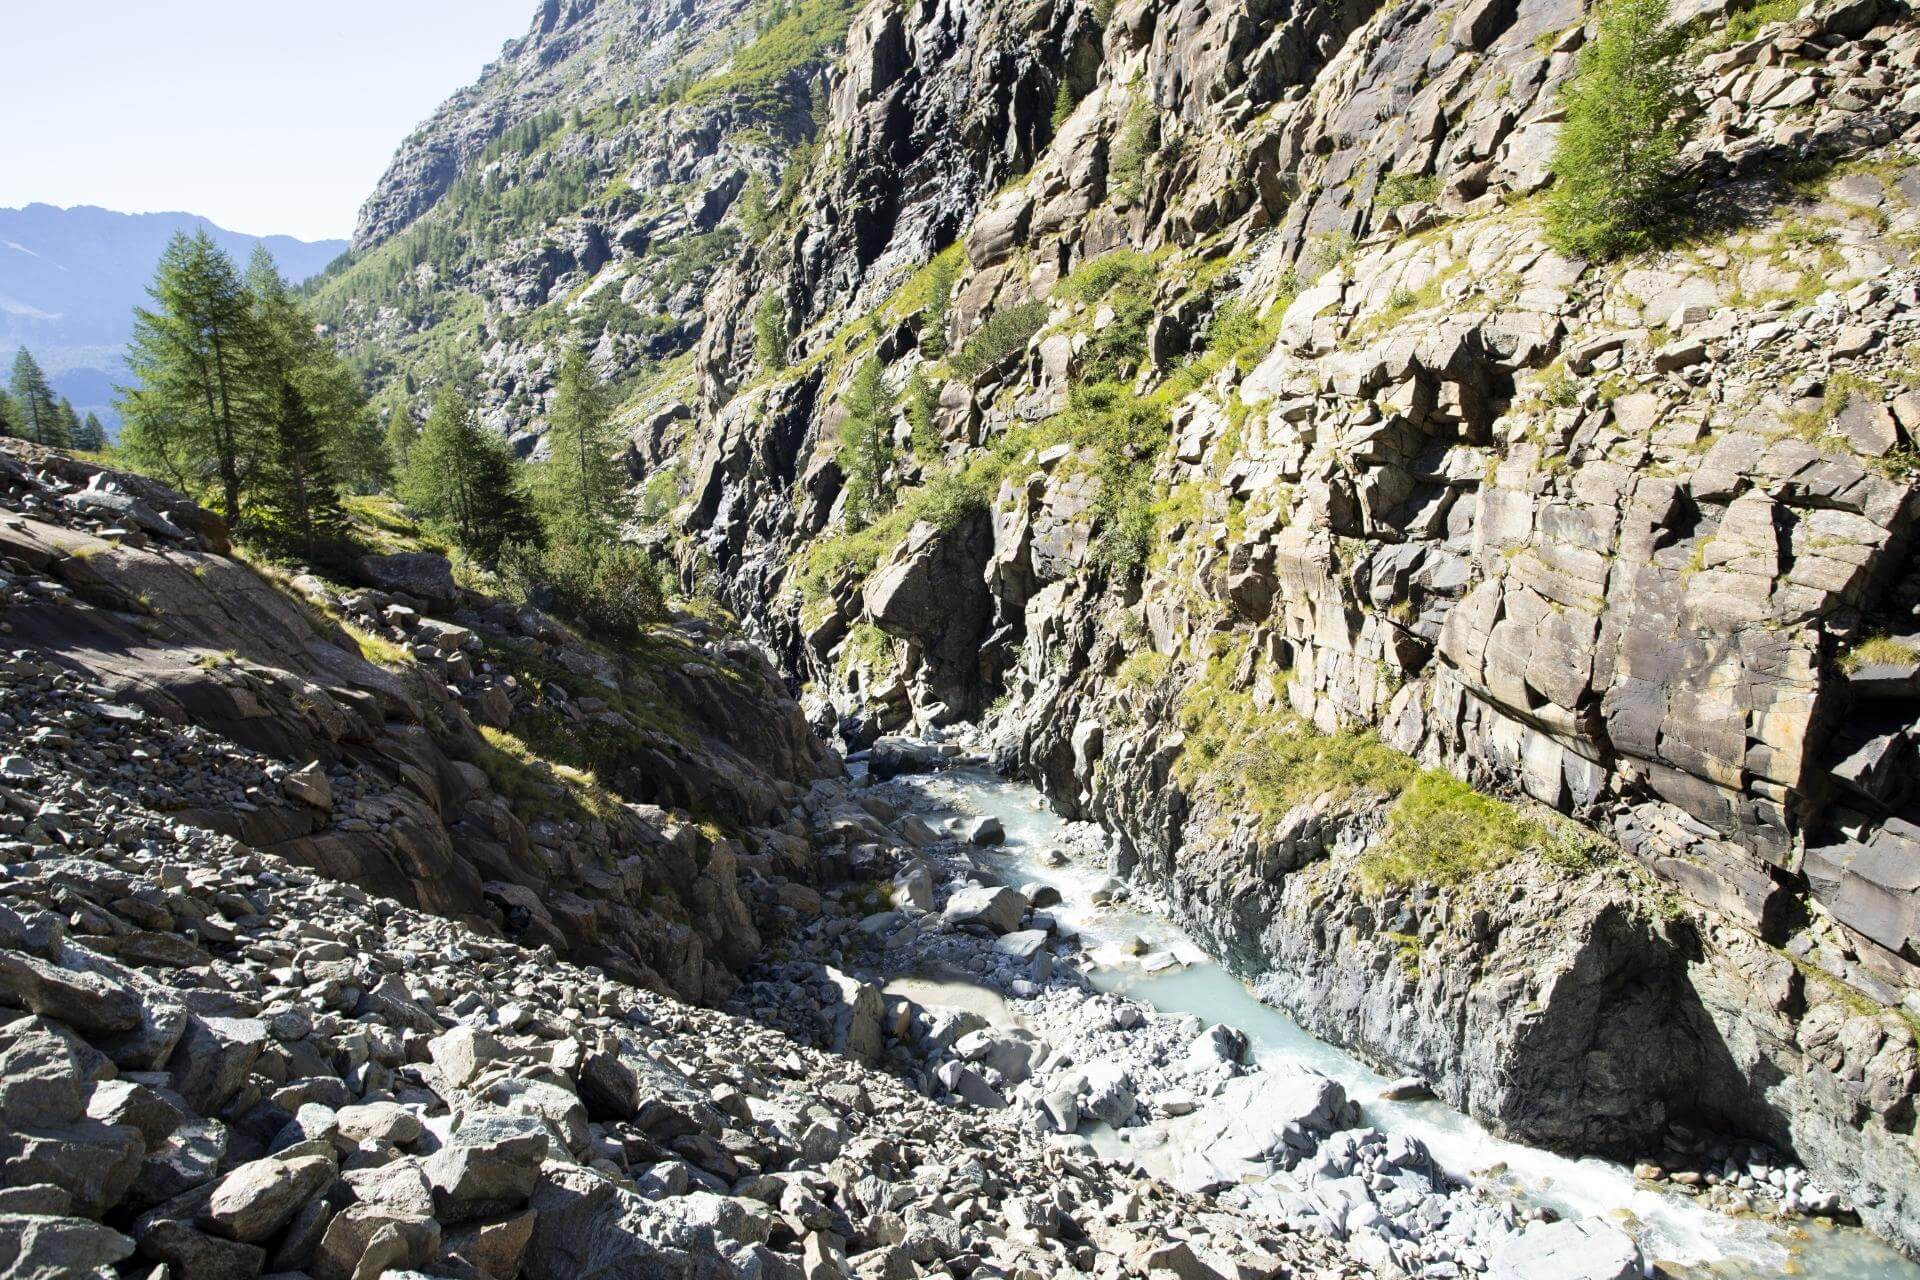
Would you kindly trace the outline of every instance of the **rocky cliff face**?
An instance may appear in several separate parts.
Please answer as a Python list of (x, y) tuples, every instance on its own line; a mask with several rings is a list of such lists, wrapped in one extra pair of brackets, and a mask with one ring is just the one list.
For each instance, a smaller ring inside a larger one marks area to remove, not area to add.
[[(1920, 1249), (1914, 1136), (1920, 972), (1920, 837), (1909, 789), (1920, 659), (1912, 548), (1919, 223), (1920, 26), (1871, 0), (1811, 4), (1802, 15), (1688, 6), (1700, 233), (1679, 248), (1601, 266), (1554, 253), (1539, 221), (1565, 81), (1593, 27), (1590, 7), (1561, 0), (1305, 7), (1128, 0), (1110, 9), (1044, 1), (866, 7), (831, 69), (795, 71), (783, 146), (740, 126), (738, 86), (653, 109), (621, 157), (686, 156), (742, 173), (702, 188), (701, 222), (734, 237), (698, 286), (691, 359), (632, 385), (635, 463), (685, 567), (752, 621), (806, 692), (815, 725), (863, 741), (879, 730), (992, 716), (1011, 764), (1122, 837), (1124, 870), (1160, 886), (1267, 994), (1325, 1037), (1429, 1077), (1448, 1098), (1518, 1136), (1631, 1155), (1680, 1119), (1743, 1130), (1790, 1146), (1888, 1235)], [(664, 233), (597, 267), (574, 251), (559, 275), (507, 253), (477, 267), (489, 337), (519, 288), (548, 307), (667, 269)], [(871, 358), (898, 399), (884, 439), (882, 502), (848, 492), (847, 385)], [(481, 347), (504, 412), (533, 350), (522, 337)], [(591, 244), (606, 219), (594, 203), (553, 220), (546, 242)], [(785, 168), (771, 213), (743, 193)]]

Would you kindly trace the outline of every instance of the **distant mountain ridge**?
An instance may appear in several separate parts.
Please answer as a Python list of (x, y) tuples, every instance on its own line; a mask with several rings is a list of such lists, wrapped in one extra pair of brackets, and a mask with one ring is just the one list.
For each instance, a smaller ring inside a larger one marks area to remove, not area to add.
[(56, 390), (84, 412), (91, 409), (112, 423), (113, 386), (123, 379), (122, 352), (131, 330), (133, 308), (146, 302), (146, 289), (165, 245), (176, 232), (204, 230), (242, 265), (257, 245), (264, 244), (290, 280), (298, 282), (316, 274), (348, 247), (345, 240), (307, 242), (285, 236), (256, 236), (226, 230), (203, 216), (180, 212), (126, 214), (91, 206), (65, 208), (37, 202), (18, 209), (0, 209), (0, 357), (26, 345), (47, 370)]

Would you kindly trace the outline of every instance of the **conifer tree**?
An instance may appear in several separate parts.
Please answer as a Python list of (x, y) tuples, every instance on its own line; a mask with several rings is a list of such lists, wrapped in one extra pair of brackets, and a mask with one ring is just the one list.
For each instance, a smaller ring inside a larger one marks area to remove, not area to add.
[(271, 416), (264, 413), (251, 365), (257, 358), (251, 298), (230, 258), (203, 232), (176, 235), (163, 254), (150, 292), (155, 308), (138, 308), (127, 360), (137, 385), (122, 389), (123, 444), (135, 461), (156, 469), (180, 487), (216, 486), (230, 524), (242, 518), (244, 494), (263, 453), (263, 437)]
[(395, 476), (404, 476), (409, 463), (411, 449), (420, 432), (404, 402), (396, 402), (389, 417), (385, 432), (385, 444)]
[(540, 528), (527, 499), (519, 487), (515, 464), (501, 442), (480, 429), (462, 396), (448, 388), (439, 394), (426, 424), (412, 448), (402, 487), (402, 497), (415, 512), (446, 531), (462, 549), (483, 563), (493, 564), (508, 543), (539, 540)]
[(1559, 92), (1566, 115), (1551, 164), (1555, 181), (1546, 206), (1549, 240), (1564, 252), (1598, 259), (1653, 246), (1676, 216), (1679, 200), (1676, 188), (1677, 160), (1690, 132), (1686, 122), (1690, 101), (1680, 57), (1689, 40), (1685, 28), (1669, 22), (1668, 0), (1609, 0), (1599, 9), (1597, 37), (1580, 52), (1576, 73)]
[(269, 458), (261, 468), (255, 505), (262, 524), (309, 561), (340, 541), (347, 523), (339, 499), (340, 486), (323, 428), (291, 379), (282, 379), (273, 425), (273, 447)]
[(882, 381), (882, 365), (876, 357), (869, 356), (860, 366), (841, 402), (847, 414), (840, 427), (841, 446), (837, 456), (846, 481), (847, 495), (846, 511), (851, 525), (864, 528), (882, 513), (888, 494), (888, 471), (892, 460), (893, 402)]
[(21, 437), (34, 443), (64, 446), (66, 442), (65, 426), (45, 373), (24, 346), (16, 353), (11, 374), (12, 392), (19, 418), (17, 430)]
[(59, 403), (59, 440), (47, 442), (66, 448), (83, 448), (79, 443), (83, 432), (83, 424), (70, 399), (62, 397)]
[(11, 396), (4, 388), (0, 388), (0, 438), (11, 438), (20, 436), (19, 411)]
[(550, 424), (548, 460), (536, 470), (536, 490), (544, 515), (552, 525), (566, 527), (574, 538), (589, 547), (612, 539), (629, 505), (627, 478), (615, 455), (621, 444), (611, 419), (612, 407), (604, 387), (591, 370), (584, 353), (577, 345), (564, 358)]
[(106, 431), (96, 412), (88, 411), (82, 423), (80, 433), (76, 438), (74, 448), (95, 452), (106, 450), (109, 442)]

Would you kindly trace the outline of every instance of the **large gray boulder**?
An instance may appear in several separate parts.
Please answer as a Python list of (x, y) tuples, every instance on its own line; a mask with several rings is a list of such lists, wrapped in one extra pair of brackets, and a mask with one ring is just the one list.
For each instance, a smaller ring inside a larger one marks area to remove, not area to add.
[(495, 1113), (479, 1115), (463, 1124), (441, 1150), (426, 1160), (426, 1177), (432, 1188), (435, 1215), (443, 1222), (459, 1222), (519, 1209), (534, 1189), (551, 1142), (545, 1122), (532, 1116)]
[(1015, 890), (1002, 886), (968, 886), (957, 891), (952, 895), (943, 913), (946, 921), (957, 926), (982, 925), (997, 934), (1006, 934), (1018, 929), (1027, 909), (1026, 900)]
[(335, 1163), (329, 1156), (315, 1155), (286, 1160), (270, 1159), (254, 1160), (233, 1170), (216, 1186), (200, 1218), (212, 1232), (245, 1243), (262, 1243), (280, 1231), (309, 1201), (331, 1183), (335, 1175)]
[(112, 1274), (111, 1266), (133, 1255), (134, 1241), (98, 1223), (77, 1218), (11, 1213), (0, 1215), (0, 1273), (17, 1280), (62, 1280)]
[(1228, 1082), (1189, 1139), (1190, 1150), (1226, 1181), (1236, 1181), (1248, 1166), (1289, 1168), (1313, 1149), (1322, 1136), (1358, 1123), (1359, 1111), (1337, 1081), (1301, 1065), (1281, 1064)]
[(431, 605), (451, 606), (459, 600), (459, 592), (447, 557), (432, 553), (417, 552), (386, 555), (364, 555), (353, 563), (355, 577), (367, 586), (390, 594), (407, 595)]
[(1593, 1217), (1546, 1224), (1535, 1224), (1502, 1244), (1491, 1256), (1490, 1280), (1539, 1280), (1547, 1276), (1555, 1280), (1639, 1280), (1642, 1274), (1640, 1254), (1635, 1242), (1624, 1230)]

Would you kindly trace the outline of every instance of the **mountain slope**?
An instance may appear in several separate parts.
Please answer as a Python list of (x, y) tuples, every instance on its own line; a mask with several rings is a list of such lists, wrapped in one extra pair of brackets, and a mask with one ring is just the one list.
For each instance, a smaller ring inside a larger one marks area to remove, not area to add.
[(205, 218), (185, 213), (124, 214), (88, 206), (65, 209), (34, 203), (20, 209), (0, 209), (0, 354), (26, 346), (48, 372), (57, 392), (71, 399), (82, 413), (91, 410), (113, 423), (114, 386), (126, 378), (120, 355), (131, 332), (133, 308), (147, 304), (146, 290), (165, 245), (177, 233), (204, 230), (242, 265), (258, 245), (265, 245), (289, 280), (298, 282), (318, 273), (348, 246), (342, 241), (305, 242), (283, 236), (256, 237), (224, 230)]
[[(627, 393), (636, 467), (688, 579), (710, 583), (777, 650), (819, 726), (852, 739), (984, 716), (1000, 730), (1004, 761), (1119, 836), (1123, 871), (1161, 890), (1262, 992), (1319, 1034), (1404, 1071), (1511, 1135), (1625, 1157), (1656, 1150), (1677, 1125), (1741, 1131), (1794, 1150), (1884, 1235), (1920, 1251), (1914, 1118), (1920, 1083), (1920, 800), (1909, 789), (1920, 632), (1912, 567), (1920, 226), (1920, 25), (1876, 2), (1691, 6), (1683, 85), (1698, 114), (1684, 162), (1695, 225), (1669, 248), (1602, 264), (1555, 252), (1542, 224), (1565, 87), (1597, 25), (1575, 0), (1481, 0), (1461, 6), (1042, 2), (863, 6), (831, 71), (812, 55), (747, 86), (702, 63), (687, 89), (486, 157), (497, 239), (465, 234), (374, 279), (380, 245), (328, 284), (344, 331), (396, 374), (471, 361), (497, 427), (533, 446), (560, 337), (582, 331)], [(849, 389), (876, 364), (894, 405), (878, 415)]]

